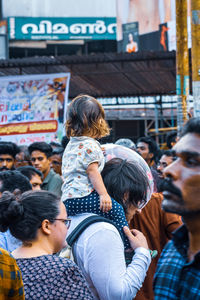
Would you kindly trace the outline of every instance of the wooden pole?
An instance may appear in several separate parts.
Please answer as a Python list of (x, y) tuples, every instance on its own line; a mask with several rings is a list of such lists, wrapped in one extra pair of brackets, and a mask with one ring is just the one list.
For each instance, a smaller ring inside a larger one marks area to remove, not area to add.
[(189, 93), (189, 61), (188, 46), (187, 23), (187, 0), (176, 0), (176, 44), (177, 48), (176, 53), (176, 83), (177, 105), (177, 125), (178, 133), (180, 133), (183, 125), (187, 120), (187, 97)]
[(194, 111), (194, 116), (196, 117), (200, 117), (200, 0), (191, 0), (191, 8), (192, 26), (191, 31), (192, 29), (192, 83), (193, 91)]

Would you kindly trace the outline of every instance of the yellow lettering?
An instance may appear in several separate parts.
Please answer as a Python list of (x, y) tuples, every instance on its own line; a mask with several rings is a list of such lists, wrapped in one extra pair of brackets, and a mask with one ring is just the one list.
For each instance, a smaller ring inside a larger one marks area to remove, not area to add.
[(28, 126), (26, 125), (12, 125), (8, 126), (2, 127), (0, 129), (0, 133), (3, 134), (21, 133), (26, 133), (28, 128)]
[(56, 130), (56, 123), (52, 122), (47, 122), (49, 123), (36, 123), (30, 124), (29, 129), (31, 131), (35, 131), (50, 130)]

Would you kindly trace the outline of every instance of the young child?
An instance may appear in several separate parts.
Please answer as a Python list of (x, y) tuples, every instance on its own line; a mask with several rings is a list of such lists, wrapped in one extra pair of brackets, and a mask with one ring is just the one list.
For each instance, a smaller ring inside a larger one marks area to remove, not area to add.
[(62, 199), (67, 209), (68, 215), (74, 215), (79, 213), (88, 212), (95, 213), (110, 219), (116, 224), (124, 238), (125, 249), (130, 248), (128, 240), (123, 232), (123, 227), (128, 225), (123, 208), (118, 202), (110, 198), (105, 187), (101, 176), (101, 172), (104, 166), (104, 156), (100, 144), (96, 139), (109, 135), (110, 130), (104, 118), (104, 110), (100, 103), (93, 97), (86, 95), (81, 95), (72, 100), (68, 108), (68, 113), (66, 125), (66, 133), (70, 140), (65, 149), (62, 162), (62, 173), (64, 181), (62, 189)]

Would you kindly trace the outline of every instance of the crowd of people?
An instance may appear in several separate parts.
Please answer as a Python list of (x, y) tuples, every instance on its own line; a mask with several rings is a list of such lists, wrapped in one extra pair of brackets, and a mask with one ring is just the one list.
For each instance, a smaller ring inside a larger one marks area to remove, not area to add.
[[(99, 141), (111, 132), (106, 122), (103, 108), (95, 98), (87, 95), (82, 95), (75, 98), (68, 107), (66, 127), (66, 134), (61, 143), (34, 142), (28, 146), (18, 146), (12, 142), (0, 141), (0, 299), (100, 299), (104, 300), (131, 299), (145, 300), (162, 299), (200, 299), (200, 270), (199, 266), (200, 246), (199, 230), (200, 198), (200, 118), (192, 118), (185, 125), (178, 139), (175, 133), (169, 134), (167, 140), (167, 150), (161, 150), (152, 137), (139, 137), (135, 144), (131, 139), (124, 138), (116, 141), (116, 145), (126, 147), (139, 154), (147, 164), (153, 177), (153, 192), (149, 198), (149, 178), (140, 164), (131, 160), (117, 157), (105, 162), (105, 151)], [(62, 256), (62, 251), (67, 245), (66, 240), (81, 223), (96, 215), (103, 217), (89, 226), (82, 232), (72, 247), (74, 261)]]

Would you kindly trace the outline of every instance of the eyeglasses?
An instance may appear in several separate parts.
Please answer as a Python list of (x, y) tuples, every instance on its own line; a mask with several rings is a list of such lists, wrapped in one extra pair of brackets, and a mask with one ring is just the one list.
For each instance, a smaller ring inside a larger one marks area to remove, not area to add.
[(71, 224), (71, 219), (67, 218), (69, 219), (60, 219), (56, 218), (58, 219), (52, 219), (54, 220), (58, 220), (63, 222), (67, 227), (68, 230)]
[(143, 200), (139, 201), (139, 203), (137, 204), (137, 208), (140, 209), (141, 209), (145, 206), (146, 202), (145, 200)]

